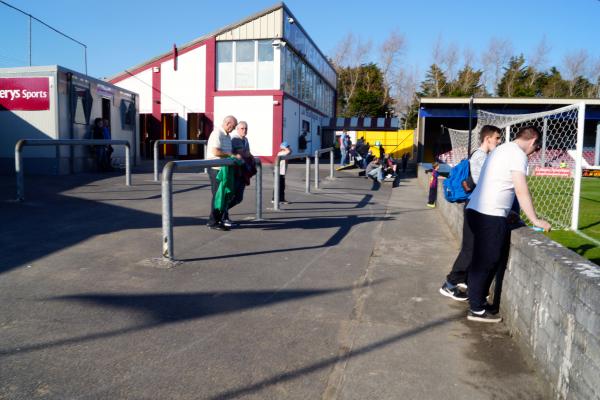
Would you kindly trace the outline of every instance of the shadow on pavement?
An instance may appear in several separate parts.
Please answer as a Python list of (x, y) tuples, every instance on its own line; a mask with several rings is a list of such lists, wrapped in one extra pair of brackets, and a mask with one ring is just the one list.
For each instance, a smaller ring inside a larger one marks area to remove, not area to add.
[[(91, 294), (73, 295), (50, 298), (43, 300), (73, 302), (86, 304), (91, 306), (125, 310), (133, 313), (140, 312), (146, 315), (149, 321), (143, 324), (115, 330), (102, 332), (37, 344), (22, 344), (15, 348), (0, 349), (0, 356), (7, 356), (46, 349), (52, 347), (76, 344), (84, 342), (112, 337), (188, 320), (198, 319), (218, 314), (226, 314), (252, 308), (262, 307), (285, 302), (341, 292), (354, 290), (361, 286), (312, 290), (283, 290), (261, 291), (221, 292), (141, 294)], [(369, 286), (380, 284), (384, 280), (379, 280), (369, 284)]]
[(318, 370), (330, 367), (339, 362), (343, 362), (350, 359), (373, 351), (420, 334), (428, 330), (433, 329), (459, 319), (464, 319), (464, 313), (460, 313), (444, 318), (433, 321), (426, 324), (400, 333), (385, 339), (357, 349), (350, 349), (344, 353), (334, 357), (330, 357), (318, 362), (296, 370), (280, 374), (268, 379), (263, 380), (248, 386), (224, 392), (210, 398), (212, 400), (222, 400), (238, 398), (252, 394), (265, 388), (265, 387), (277, 384), (294, 379), (300, 376), (314, 372)]

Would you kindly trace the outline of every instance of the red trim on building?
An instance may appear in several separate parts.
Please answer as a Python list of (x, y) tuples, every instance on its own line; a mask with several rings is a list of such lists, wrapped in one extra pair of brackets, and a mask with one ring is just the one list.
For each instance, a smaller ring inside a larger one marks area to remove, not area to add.
[[(158, 66), (167, 61), (173, 59), (173, 53), (169, 53), (158, 59), (138, 67), (130, 71), (126, 71), (116, 77), (108, 81), (114, 84), (153, 67)], [(194, 50), (207, 44), (212, 41), (214, 43), (215, 39), (214, 37), (202, 42), (197, 43), (182, 50), (177, 50), (177, 55), (180, 56), (190, 51)], [(208, 56), (208, 46), (207, 48), (207, 58)]]
[(214, 95), (217, 96), (283, 96), (283, 91), (279, 90), (221, 90), (219, 91), (215, 91)]
[[(204, 42), (206, 46), (206, 62), (205, 97), (205, 116), (212, 123), (213, 127), (215, 123), (214, 118), (214, 100), (216, 88), (216, 38), (213, 37)], [(209, 134), (212, 129), (206, 133)]]
[(281, 144), (283, 140), (283, 125), (284, 105), (283, 101), (284, 97), (282, 93), (281, 95), (273, 96), (273, 132), (272, 141), (273, 145), (271, 157), (261, 157), (261, 161), (272, 164), (273, 163), (278, 152)]
[(152, 70), (152, 115), (160, 124), (161, 120), (161, 70), (160, 66), (157, 66), (157, 71)]

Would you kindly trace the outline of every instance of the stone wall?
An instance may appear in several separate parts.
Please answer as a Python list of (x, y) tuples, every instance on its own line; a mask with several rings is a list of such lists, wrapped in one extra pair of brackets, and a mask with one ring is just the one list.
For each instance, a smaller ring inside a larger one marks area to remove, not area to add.
[[(509, 262), (504, 280), (501, 309), (504, 321), (519, 345), (530, 355), (539, 369), (550, 383), (556, 399), (600, 399), (600, 268), (577, 254), (543, 235), (528, 228), (520, 228), (512, 232)], [(447, 203), (442, 192), (443, 178), (440, 177), (437, 207), (446, 222), (457, 239), (461, 239), (463, 206), (459, 204)], [(428, 175), (420, 165), (417, 178), (424, 189), (428, 190)]]

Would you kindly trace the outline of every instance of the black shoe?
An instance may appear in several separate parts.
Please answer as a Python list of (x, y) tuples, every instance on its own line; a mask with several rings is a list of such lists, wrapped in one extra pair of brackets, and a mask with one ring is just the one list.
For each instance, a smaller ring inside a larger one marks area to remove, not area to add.
[(499, 314), (499, 307), (497, 306), (492, 305), (488, 303), (487, 302), (484, 306), (485, 311), (493, 315), (495, 315)]
[(457, 286), (452, 286), (447, 282), (445, 282), (441, 288), (439, 290), (440, 294), (444, 296), (452, 298), (453, 300), (460, 301), (464, 301), (468, 300), (468, 298), (467, 294), (459, 290)]
[(230, 230), (229, 227), (228, 227), (221, 223), (216, 223), (218, 224), (207, 224), (207, 225), (211, 230), (228, 231)]
[(489, 311), (485, 310), (479, 312), (475, 312), (471, 310), (469, 310), (467, 317), (468, 320), (477, 322), (494, 323), (498, 323), (502, 321), (501, 317), (497, 315), (492, 315)]

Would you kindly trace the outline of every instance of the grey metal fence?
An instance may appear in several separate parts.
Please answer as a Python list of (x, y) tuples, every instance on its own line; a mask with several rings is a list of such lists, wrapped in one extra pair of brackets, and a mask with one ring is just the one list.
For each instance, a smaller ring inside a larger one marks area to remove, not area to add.
[(23, 201), (25, 197), (24, 194), (25, 189), (24, 182), (24, 173), (23, 166), (22, 151), (25, 146), (55, 146), (100, 145), (121, 145), (125, 146), (126, 162), (125, 166), (126, 172), (126, 185), (131, 187), (131, 169), (130, 162), (131, 152), (129, 140), (110, 140), (88, 139), (60, 139), (56, 140), (52, 139), (20, 139), (15, 145), (15, 165), (17, 189), (17, 201)]
[(285, 156), (276, 156), (274, 166), (273, 202), (273, 206), (274, 210), (280, 210), (279, 203), (279, 183), (280, 165), (281, 161), (285, 160), (298, 159), (305, 158), (306, 162), (306, 179), (305, 192), (310, 194), (310, 155), (307, 153), (302, 153), (298, 154), (292, 154)]
[(154, 141), (153, 148), (154, 172), (154, 181), (158, 182), (159, 178), (158, 167), (159, 161), (158, 163), (159, 153), (158, 148), (159, 144), (200, 144), (204, 145), (204, 155), (206, 158), (207, 150), (207, 140), (161, 140), (163, 139)]
[[(170, 161), (163, 167), (162, 176), (162, 250), (163, 259), (174, 260), (173, 216), (173, 208), (172, 179), (174, 171), (178, 168), (205, 167), (203, 168), (229, 165), (233, 165), (236, 161), (230, 158), (226, 159), (200, 160), (192, 160)], [(256, 216), (255, 220), (259, 221), (262, 220), (262, 165), (259, 158), (255, 158), (257, 170), (256, 179)]]
[(330, 154), (330, 179), (334, 179), (334, 148), (332, 147), (316, 150), (314, 154), (315, 162), (314, 171), (315, 169), (315, 188), (319, 190), (319, 163), (320, 155), (329, 152)]

